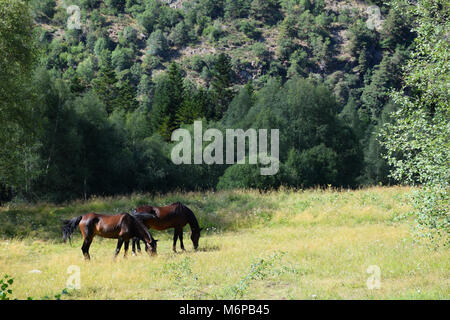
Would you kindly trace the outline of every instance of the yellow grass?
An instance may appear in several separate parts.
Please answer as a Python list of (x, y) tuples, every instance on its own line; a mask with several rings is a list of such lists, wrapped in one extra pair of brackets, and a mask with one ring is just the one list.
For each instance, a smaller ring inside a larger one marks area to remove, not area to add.
[[(89, 263), (82, 259), (80, 237), (76, 237), (72, 247), (56, 239), (43, 240), (36, 237), (8, 238), (0, 241), (0, 276), (5, 273), (14, 277), (12, 296), (20, 299), (52, 297), (67, 286), (68, 266), (75, 265), (80, 267), (81, 290), (68, 290), (62, 299), (218, 299), (226, 298), (265, 299), (448, 299), (450, 295), (450, 257), (448, 249), (435, 250), (415, 241), (411, 231), (411, 221), (401, 217), (410, 210), (406, 197), (411, 189), (398, 187), (386, 188), (379, 187), (356, 191), (316, 190), (301, 192), (285, 190), (263, 194), (253, 191), (236, 191), (211, 194), (192, 193), (180, 196), (191, 200), (201, 221), (208, 222), (209, 209), (201, 209), (200, 199), (222, 199), (224, 203), (243, 196), (256, 203), (261, 202), (265, 205), (255, 205), (238, 213), (246, 216), (246, 223), (242, 225), (226, 219), (239, 219), (239, 214), (231, 212), (221, 220), (213, 217), (211, 221), (227, 221), (229, 229), (208, 232), (200, 239), (200, 251), (194, 252), (189, 237), (189, 228), (185, 228), (185, 244), (187, 252), (175, 254), (171, 251), (171, 233), (151, 231), (159, 239), (158, 256), (150, 258), (145, 254), (124, 259), (121, 253), (115, 263), (112, 258), (116, 242), (112, 240), (95, 238), (90, 250), (92, 259)], [(273, 263), (263, 269), (261, 278), (253, 277), (242, 290), (242, 295), (237, 294), (241, 281), (262, 258)], [(380, 289), (368, 289), (367, 281), (371, 275), (366, 271), (371, 264), (380, 267)], [(215, 208), (223, 216), (235, 208), (232, 204)], [(164, 203), (165, 197), (155, 198), (158, 203)], [(275, 252), (279, 257), (270, 260)], [(39, 269), (42, 273), (29, 273)]]

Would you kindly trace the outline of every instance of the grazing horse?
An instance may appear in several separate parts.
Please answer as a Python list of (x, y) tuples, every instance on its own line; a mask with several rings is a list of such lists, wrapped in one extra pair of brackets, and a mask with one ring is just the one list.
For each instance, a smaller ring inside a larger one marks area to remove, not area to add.
[[(162, 207), (150, 206), (144, 206), (136, 208), (132, 213), (132, 215), (142, 222), (147, 228), (152, 228), (158, 230), (165, 230), (170, 228), (174, 228), (173, 251), (176, 252), (176, 244), (178, 237), (180, 240), (180, 245), (182, 250), (185, 250), (183, 242), (183, 227), (187, 224), (189, 224), (191, 229), (191, 238), (195, 251), (198, 247), (198, 244), (202, 228), (200, 228), (197, 220), (194, 214), (190, 209), (180, 202), (177, 202), (170, 205)], [(140, 251), (139, 237), (132, 239), (132, 251), (135, 255), (135, 246), (137, 243), (138, 251)]]
[(93, 239), (96, 235), (106, 238), (118, 239), (118, 241), (114, 257), (115, 259), (120, 251), (122, 244), (125, 243), (124, 248), (125, 252), (123, 257), (126, 257), (130, 239), (137, 237), (145, 241), (146, 245), (146, 250), (149, 255), (154, 255), (157, 251), (157, 240), (154, 239), (146, 228), (138, 219), (127, 213), (123, 213), (115, 215), (105, 215), (93, 213), (90, 213), (68, 220), (63, 221), (63, 239), (65, 243), (68, 237), (70, 242), (71, 233), (72, 234), (78, 224), (84, 240), (81, 249), (86, 260), (90, 260), (89, 249)]

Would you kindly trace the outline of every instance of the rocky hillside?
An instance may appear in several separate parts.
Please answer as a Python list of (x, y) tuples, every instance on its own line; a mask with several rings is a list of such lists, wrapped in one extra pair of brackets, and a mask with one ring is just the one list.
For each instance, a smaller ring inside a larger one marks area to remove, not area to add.
[[(298, 1), (294, 0), (268, 1), (208, 1), (168, 0), (164, 1), (116, 0), (77, 0), (72, 2), (80, 7), (80, 31), (76, 35), (83, 43), (83, 52), (73, 58), (67, 68), (76, 68), (90, 53), (94, 64), (101, 57), (94, 49), (100, 38), (106, 38), (111, 52), (127, 47), (133, 42), (133, 52), (124, 53), (127, 64), (138, 64), (144, 67), (144, 72), (154, 76), (165, 70), (170, 63), (174, 61), (182, 65), (189, 78), (202, 85), (207, 85), (210, 77), (209, 71), (214, 55), (223, 52), (231, 57), (234, 74), (233, 83), (241, 85), (265, 76), (281, 76), (285, 78), (295, 74), (339, 81), (343, 73), (363, 76), (357, 62), (362, 48), (352, 41), (352, 28), (360, 24), (367, 27), (367, 33), (383, 34), (383, 22), (388, 14), (387, 8), (382, 7), (378, 10), (371, 10), (374, 4), (369, 1)], [(34, 1), (36, 21), (45, 34), (41, 38), (54, 42), (74, 35), (74, 30), (68, 30), (67, 22), (76, 16), (76, 12), (68, 13), (69, 1), (58, 0)], [(382, 49), (369, 43), (371, 66), (381, 63)], [(161, 39), (151, 42), (150, 35), (161, 30)]]

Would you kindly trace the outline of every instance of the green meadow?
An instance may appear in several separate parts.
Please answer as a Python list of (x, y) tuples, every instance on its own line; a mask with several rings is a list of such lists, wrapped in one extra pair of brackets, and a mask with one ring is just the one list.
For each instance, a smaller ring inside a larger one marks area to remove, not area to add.
[[(9, 298), (26, 299), (82, 299), (450, 299), (450, 255), (448, 249), (431, 247), (417, 240), (412, 231), (413, 218), (407, 214), (411, 211), (408, 199), (412, 189), (405, 187), (374, 187), (360, 190), (315, 190), (295, 191), (286, 189), (265, 193), (249, 190), (209, 192), (175, 193), (163, 195), (138, 194), (124, 197), (98, 198), (59, 205), (44, 203), (31, 205), (13, 204), (0, 208), (0, 278), (6, 274), (13, 278)], [(85, 263), (81, 251), (82, 240), (79, 230), (75, 231), (71, 244), (61, 242), (61, 220), (90, 212), (111, 213), (130, 212), (134, 207), (144, 204), (164, 205), (180, 200), (193, 210), (205, 231), (201, 235), (199, 251), (193, 251), (189, 226), (184, 229), (185, 252), (172, 253), (172, 231), (150, 231), (158, 240), (158, 256), (150, 257), (145, 254), (131, 256), (131, 247), (127, 259), (123, 258), (123, 250), (114, 262), (113, 255), (117, 240), (94, 238), (90, 251), (92, 260)], [(79, 270), (80, 289), (69, 288), (73, 268)]]

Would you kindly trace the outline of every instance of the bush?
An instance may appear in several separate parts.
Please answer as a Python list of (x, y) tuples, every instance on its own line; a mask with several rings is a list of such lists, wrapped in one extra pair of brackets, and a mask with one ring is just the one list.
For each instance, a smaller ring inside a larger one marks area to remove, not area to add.
[(222, 28), (221, 24), (216, 22), (214, 25), (211, 25), (207, 27), (203, 30), (203, 36), (206, 36), (210, 42), (214, 42), (218, 40), (222, 37), (223, 37), (225, 33)]
[(338, 184), (338, 179), (339, 162), (338, 155), (331, 149), (322, 144), (301, 152), (293, 149), (292, 149), (289, 155), (286, 165), (291, 175), (289, 180), (294, 187), (300, 187), (305, 188), (317, 186), (326, 186), (327, 184), (336, 185)]
[(123, 31), (120, 33), (118, 41), (121, 46), (124, 47), (130, 47), (130, 45), (136, 44), (138, 40), (137, 37), (137, 30), (129, 26), (126, 26)]
[(55, 6), (56, 8), (56, 1), (54, 0), (34, 0), (31, 2), (31, 6), (36, 16), (41, 19), (52, 19), (56, 11)]
[(181, 21), (175, 26), (169, 36), (169, 40), (176, 46), (180, 46), (179, 47), (183, 46), (188, 43), (189, 39), (189, 31), (183, 21)]
[(250, 189), (248, 188), (263, 190), (278, 189), (286, 180), (284, 166), (280, 165), (279, 172), (274, 175), (261, 175), (261, 168), (266, 167), (259, 163), (257, 164), (248, 164), (248, 158), (246, 158), (246, 164), (235, 164), (225, 170), (225, 173), (219, 179), (217, 186), (217, 190), (232, 189)]
[(168, 49), (168, 45), (167, 40), (165, 36), (162, 31), (158, 29), (157, 31), (152, 32), (147, 42), (147, 52), (152, 55), (163, 57), (166, 55)]
[(252, 50), (255, 55), (259, 60), (264, 62), (268, 60), (270, 57), (270, 53), (267, 48), (266, 44), (265, 44), (261, 42), (257, 42), (259, 43), (255, 43), (252, 47)]
[(128, 69), (133, 65), (134, 55), (134, 50), (130, 48), (123, 48), (119, 46), (112, 52), (111, 57), (111, 61), (112, 65), (117, 69), (115, 70), (121, 71), (127, 69)]
[(261, 32), (257, 30), (257, 24), (254, 20), (250, 19), (247, 19), (239, 21), (238, 26), (238, 30), (242, 32), (248, 37), (252, 39), (256, 39), (260, 37), (261, 36)]

